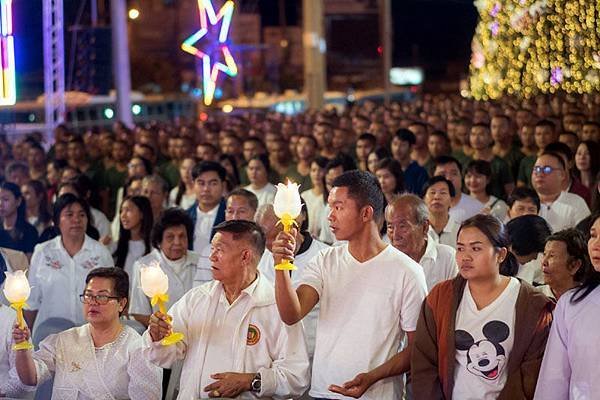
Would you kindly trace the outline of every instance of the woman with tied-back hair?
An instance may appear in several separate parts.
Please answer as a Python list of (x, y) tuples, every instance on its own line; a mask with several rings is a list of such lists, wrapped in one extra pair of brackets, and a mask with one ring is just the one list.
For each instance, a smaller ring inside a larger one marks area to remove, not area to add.
[(23, 185), (21, 189), (26, 205), (26, 213), (28, 222), (36, 228), (40, 235), (49, 225), (50, 227), (52, 217), (50, 212), (50, 208), (46, 191), (46, 187), (42, 181), (36, 180), (31, 180)]
[(152, 250), (150, 241), (153, 222), (152, 208), (149, 199), (143, 196), (131, 196), (124, 199), (121, 205), (119, 213), (120, 223), (120, 229), (119, 238), (113, 255), (116, 267), (122, 268), (131, 276), (133, 269), (133, 263), (148, 253)]
[(458, 233), (456, 258), (460, 273), (456, 278), (442, 282), (435, 286), (424, 301), (417, 326), (411, 362), (413, 398), (417, 400), (452, 399), (532, 399), (552, 319), (552, 301), (528, 284), (516, 278), (503, 274), (516, 270), (517, 262), (508, 249), (510, 243), (507, 232), (501, 222), (493, 216), (479, 214), (463, 222)]
[(26, 204), (19, 186), (11, 182), (5, 182), (0, 184), (0, 246), (23, 252), (30, 258), (34, 248), (38, 241), (38, 233), (35, 227), (27, 222), (26, 211)]
[(180, 179), (178, 185), (169, 192), (169, 205), (172, 207), (179, 207), (185, 210), (192, 206), (196, 200), (194, 189), (194, 185), (191, 172), (197, 162), (194, 157), (186, 157), (180, 162), (179, 171)]
[(596, 399), (600, 390), (600, 374), (598, 368), (600, 333), (600, 325), (598, 317), (600, 300), (600, 214), (594, 214), (587, 244), (588, 253), (594, 270), (583, 280), (582, 284), (562, 295), (557, 304), (554, 313), (554, 318), (543, 361), (535, 394), (535, 399), (544, 400), (557, 400)]

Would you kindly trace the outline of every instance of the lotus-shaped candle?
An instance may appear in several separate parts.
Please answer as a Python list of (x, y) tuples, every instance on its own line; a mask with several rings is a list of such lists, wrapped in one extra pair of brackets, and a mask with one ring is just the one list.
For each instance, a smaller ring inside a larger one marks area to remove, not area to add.
[[(17, 319), (18, 325), (22, 329), (26, 326), (23, 318), (23, 308), (27, 306), (26, 302), (30, 294), (30, 286), (24, 271), (19, 270), (14, 272), (6, 272), (6, 278), (3, 292), (8, 301), (11, 303), (11, 307), (15, 309), (17, 313)], [(13, 346), (13, 350), (24, 350), (34, 348), (29, 341), (23, 341), (25, 342), (18, 343)]]
[[(283, 226), (285, 232), (289, 233), (292, 226), (297, 225), (295, 219), (300, 215), (302, 207), (298, 184), (288, 181), (287, 185), (279, 183), (277, 187), (277, 191), (275, 196), (273, 205), (275, 215), (280, 219), (279, 221)], [(296, 268), (291, 262), (290, 260), (284, 260), (275, 266), (275, 270), (295, 270)]]
[[(169, 300), (168, 293), (168, 277), (160, 267), (159, 262), (155, 261), (150, 264), (140, 269), (141, 279), (141, 287), (144, 294), (150, 298), (152, 306), (158, 305), (160, 312), (166, 315), (165, 303)], [(174, 344), (182, 340), (184, 336), (182, 333), (176, 333), (174, 332), (162, 339), (161, 344), (165, 345), (165, 346)]]

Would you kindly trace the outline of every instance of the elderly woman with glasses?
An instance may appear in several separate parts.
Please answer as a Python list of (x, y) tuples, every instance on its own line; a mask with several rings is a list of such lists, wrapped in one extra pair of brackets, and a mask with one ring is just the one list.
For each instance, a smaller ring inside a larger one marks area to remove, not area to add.
[[(148, 362), (141, 354), (142, 338), (135, 330), (121, 323), (120, 316), (126, 311), (128, 303), (129, 277), (121, 268), (95, 268), (85, 277), (86, 286), (79, 298), (83, 304), (83, 313), (88, 323), (50, 336), (41, 342), (38, 351), (20, 350), (16, 351), (16, 369), (20, 380), (24, 385), (33, 386), (39, 385), (48, 379), (54, 377), (52, 398), (67, 399), (161, 399), (161, 370)], [(14, 343), (20, 343), (29, 339), (30, 333), (28, 328), (21, 329), (18, 324), (14, 324), (12, 335)]]

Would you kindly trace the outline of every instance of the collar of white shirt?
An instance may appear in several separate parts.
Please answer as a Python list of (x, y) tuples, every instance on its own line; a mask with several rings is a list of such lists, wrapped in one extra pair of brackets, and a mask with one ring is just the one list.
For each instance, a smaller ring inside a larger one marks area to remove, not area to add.
[[(251, 297), (255, 306), (266, 306), (275, 304), (275, 299), (274, 290), (272, 284), (259, 273), (253, 283), (242, 291), (244, 293)], [(209, 297), (220, 296), (224, 293), (224, 288), (222, 283), (218, 281), (214, 281), (210, 284), (197, 287), (200, 290), (207, 289)]]
[(436, 261), (438, 253), (437, 250), (437, 244), (428, 234), (426, 249), (424, 253), (419, 262), (419, 263), (423, 262), (424, 259), (430, 259), (434, 262)]
[[(91, 238), (87, 235), (85, 235), (83, 244), (81, 248), (76, 254), (77, 255), (85, 251), (93, 251), (93, 239)], [(63, 236), (59, 235), (53, 239), (54, 241), (55, 248), (56, 248), (60, 250), (66, 254), (68, 254), (67, 250), (65, 249), (63, 244), (62, 241), (62, 237)]]
[(554, 201), (550, 203), (542, 203), (542, 206), (546, 207), (547, 209), (551, 209), (552, 206), (556, 204), (564, 203), (566, 195), (564, 194), (566, 193), (565, 191), (561, 191), (560, 195)]
[(219, 208), (220, 204), (219, 202), (213, 209), (212, 209), (207, 212), (203, 212), (197, 205), (197, 213), (198, 217), (208, 217), (215, 216)]

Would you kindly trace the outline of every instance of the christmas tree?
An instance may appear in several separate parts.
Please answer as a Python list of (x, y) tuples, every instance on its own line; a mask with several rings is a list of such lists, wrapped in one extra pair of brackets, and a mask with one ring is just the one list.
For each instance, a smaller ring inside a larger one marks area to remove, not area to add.
[(586, 93), (600, 90), (600, 2), (596, 0), (477, 0), (475, 4), (479, 12), (480, 18), (472, 43), (472, 54), (470, 68), (470, 94), (477, 99), (495, 99), (507, 94), (528, 97), (541, 93), (553, 93), (560, 91), (571, 93)]

